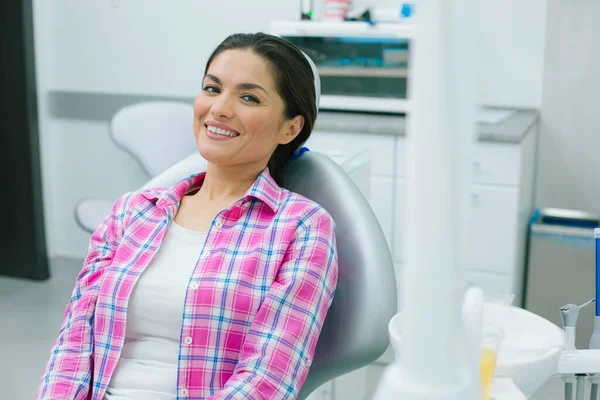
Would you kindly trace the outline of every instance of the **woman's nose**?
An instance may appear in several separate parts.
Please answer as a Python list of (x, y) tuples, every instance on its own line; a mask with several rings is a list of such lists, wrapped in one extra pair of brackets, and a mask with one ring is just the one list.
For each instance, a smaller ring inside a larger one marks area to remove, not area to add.
[(232, 100), (229, 96), (221, 95), (216, 98), (211, 108), (211, 112), (214, 118), (224, 118), (229, 119), (233, 117), (233, 107)]

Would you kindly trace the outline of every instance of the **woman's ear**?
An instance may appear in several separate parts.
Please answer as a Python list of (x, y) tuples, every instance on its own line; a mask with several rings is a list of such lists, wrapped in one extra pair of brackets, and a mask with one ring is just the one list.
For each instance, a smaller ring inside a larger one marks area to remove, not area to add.
[(296, 138), (301, 131), (304, 125), (304, 118), (302, 115), (298, 115), (290, 120), (284, 122), (284, 128), (281, 135), (279, 143), (280, 144), (284, 145), (289, 143)]

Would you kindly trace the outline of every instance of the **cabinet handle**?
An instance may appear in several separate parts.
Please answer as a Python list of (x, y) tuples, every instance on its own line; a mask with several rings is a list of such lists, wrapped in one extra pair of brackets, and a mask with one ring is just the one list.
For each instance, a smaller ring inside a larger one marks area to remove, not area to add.
[(479, 203), (479, 201), (480, 197), (478, 193), (472, 192), (470, 198), (471, 196), (472, 203), (475, 204)]
[(481, 168), (481, 163), (477, 161), (474, 161), (472, 165), (474, 170), (477, 171), (479, 171)]

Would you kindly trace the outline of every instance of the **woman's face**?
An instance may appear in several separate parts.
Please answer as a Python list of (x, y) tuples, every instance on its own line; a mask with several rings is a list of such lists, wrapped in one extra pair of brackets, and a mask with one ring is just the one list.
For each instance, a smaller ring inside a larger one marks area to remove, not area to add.
[(302, 130), (303, 118), (299, 116), (287, 121), (284, 115), (284, 101), (279, 95), (267, 61), (249, 50), (242, 50), (226, 50), (214, 58), (204, 78), (202, 91), (197, 96), (194, 103), (194, 132), (199, 152), (208, 162), (223, 166), (242, 166), (264, 168), (277, 145), (289, 143)]

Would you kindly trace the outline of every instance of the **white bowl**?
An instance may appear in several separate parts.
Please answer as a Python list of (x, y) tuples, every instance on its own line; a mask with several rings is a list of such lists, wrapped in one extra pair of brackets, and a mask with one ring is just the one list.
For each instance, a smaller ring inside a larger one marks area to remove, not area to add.
[[(555, 372), (565, 341), (564, 331), (549, 321), (530, 312), (517, 307), (485, 303), (484, 308), (484, 323), (494, 324), (504, 330), (505, 336), (499, 350), (495, 376), (506, 376), (512, 378), (517, 387), (527, 396), (533, 395)], [(402, 313), (398, 313), (390, 321), (388, 327), (391, 345), (396, 360), (399, 360), (402, 346)]]

